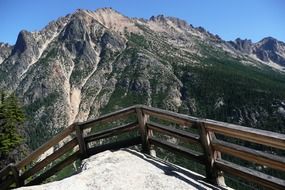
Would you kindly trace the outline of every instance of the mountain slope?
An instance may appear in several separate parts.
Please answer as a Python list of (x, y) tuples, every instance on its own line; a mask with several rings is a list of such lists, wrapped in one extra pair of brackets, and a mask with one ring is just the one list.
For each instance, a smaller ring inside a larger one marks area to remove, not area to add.
[(234, 42), (230, 41), (229, 43), (232, 47), (241, 52), (270, 66), (280, 70), (284, 70), (285, 62), (285, 43), (277, 40), (271, 37), (267, 37), (256, 43), (252, 43), (250, 40), (246, 40), (236, 39)]
[[(79, 10), (74, 13), (58, 19), (39, 32), (21, 31), (15, 45), (7, 50), (8, 54), (1, 50), (0, 54), (3, 60), (0, 66), (0, 88), (7, 89), (11, 92), (15, 91), (21, 98), (29, 118), (27, 125), (27, 131), (30, 137), (28, 143), (34, 149), (48, 139), (59, 130), (76, 121), (83, 121), (128, 105), (139, 103), (150, 105), (193, 115), (231, 122), (280, 132), (284, 132), (285, 86), (285, 76), (282, 71), (283, 66), (282, 59), (268, 59), (275, 64), (280, 65), (278, 69), (273, 68), (263, 59), (252, 56), (251, 50), (253, 45), (247, 48), (237, 42), (226, 42), (200, 27), (196, 28), (177, 18), (161, 16), (152, 17), (148, 20), (128, 18), (111, 9), (104, 8), (96, 11)], [(274, 53), (282, 55), (283, 49), (269, 48)], [(254, 45), (255, 49), (262, 49), (263, 45)]]
[(12, 50), (12, 46), (11, 46), (8, 44), (0, 43), (0, 64), (6, 59), (7, 59), (9, 55), (10, 55)]

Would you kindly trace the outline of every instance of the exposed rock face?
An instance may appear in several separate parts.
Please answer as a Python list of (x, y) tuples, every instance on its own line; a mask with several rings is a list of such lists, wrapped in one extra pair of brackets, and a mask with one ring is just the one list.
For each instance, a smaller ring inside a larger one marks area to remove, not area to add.
[(12, 49), (13, 47), (8, 44), (0, 43), (0, 64), (6, 59), (8, 58), (12, 51)]
[(258, 58), (266, 62), (270, 61), (276, 63), (280, 65), (285, 66), (285, 43), (282, 42), (270, 37), (266, 38), (265, 38), (256, 44), (256, 48), (255, 52)]
[(57, 190), (61, 189), (78, 190), (97, 190), (114, 189), (131, 190), (135, 189), (140, 190), (170, 190), (177, 189), (182, 190), (203, 189), (207, 190), (214, 189), (218, 190), (220, 188), (214, 187), (202, 181), (203, 177), (199, 175), (184, 169), (176, 169), (170, 166), (155, 160), (148, 158), (137, 152), (129, 150), (122, 150), (114, 152), (107, 151), (91, 157), (83, 161), (81, 173), (59, 181), (37, 186), (19, 188), (19, 190)]
[(253, 44), (252, 44), (251, 40), (246, 39), (244, 40), (243, 40), (239, 38), (237, 39), (233, 42), (231, 41), (232, 42), (228, 42), (236, 49), (247, 54), (253, 53), (252, 52), (252, 48)]
[(252, 43), (251, 40), (244, 39), (246, 40), (237, 39), (233, 42), (229, 42), (235, 49), (240, 51), (246, 54), (253, 55), (258, 59), (264, 62), (269, 63), (271, 62), (284, 67), (285, 65), (285, 43), (277, 40), (271, 37), (267, 37), (256, 43)]
[[(268, 39), (254, 45), (249, 41), (226, 42), (201, 27), (196, 28), (179, 19), (161, 15), (152, 17), (148, 20), (129, 18), (112, 9), (105, 8), (94, 11), (80, 10), (50, 23), (43, 29), (37, 32), (21, 31), (14, 46), (0, 44), (0, 84), (0, 88), (14, 92), (21, 98), (28, 116), (27, 132), (30, 137), (28, 144), (34, 149), (51, 137), (59, 130), (74, 122), (87, 120), (122, 107), (140, 103), (201, 117), (205, 117), (257, 127), (270, 125), (272, 117), (279, 118), (278, 106), (284, 99), (284, 75), (265, 66), (275, 64), (277, 69), (283, 70), (284, 44), (280, 42)], [(275, 131), (283, 131), (283, 121), (278, 121)], [(268, 81), (262, 84), (255, 79)], [(222, 98), (223, 104), (216, 105)]]

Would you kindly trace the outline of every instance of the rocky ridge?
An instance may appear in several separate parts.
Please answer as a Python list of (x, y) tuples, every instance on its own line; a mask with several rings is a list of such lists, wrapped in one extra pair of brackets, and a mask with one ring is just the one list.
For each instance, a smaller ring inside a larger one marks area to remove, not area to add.
[[(103, 8), (95, 11), (79, 10), (75, 12), (50, 23), (43, 29), (37, 32), (21, 31), (14, 46), (0, 44), (0, 88), (14, 92), (21, 98), (28, 116), (27, 131), (30, 137), (27, 143), (33, 148), (37, 147), (51, 137), (56, 132), (76, 121), (83, 121), (111, 111), (137, 103), (145, 104), (201, 117), (206, 117), (255, 127), (268, 126), (272, 119), (280, 115), (278, 111), (283, 107), (284, 97), (282, 93), (284, 76), (282, 72), (284, 64), (284, 43), (271, 39), (265, 39), (255, 44), (249, 41), (237, 40), (233, 42), (226, 42), (216, 35), (211, 34), (201, 27), (193, 27), (181, 19), (160, 15), (152, 17), (148, 20), (144, 19), (129, 18), (110, 8)], [(282, 131), (283, 117), (273, 121), (279, 123), (274, 131)], [(225, 88), (224, 84), (235, 88)], [(257, 80), (265, 80), (262, 84)], [(265, 103), (260, 104), (264, 99)]]
[(0, 64), (6, 59), (7, 59), (10, 54), (11, 54), (12, 50), (13, 47), (8, 44), (0, 43)]
[(285, 43), (271, 37), (268, 37), (263, 39), (256, 43), (252, 43), (251, 40), (246, 39), (244, 40), (239, 39), (239, 38), (234, 41), (227, 42), (233, 47), (233, 48), (243, 53), (263, 62), (264, 63), (278, 69), (283, 70), (285, 65)]

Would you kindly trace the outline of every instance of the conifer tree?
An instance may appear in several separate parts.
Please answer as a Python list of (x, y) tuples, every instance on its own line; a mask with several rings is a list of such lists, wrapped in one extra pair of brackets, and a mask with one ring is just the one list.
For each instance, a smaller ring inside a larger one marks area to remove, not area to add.
[(15, 95), (13, 94), (9, 96), (7, 96), (4, 92), (0, 92), (0, 157), (2, 157), (6, 155), (18, 145), (21, 143), (22, 139), (21, 135), (19, 134), (19, 130), (22, 126), (24, 121), (24, 115), (23, 111), (19, 105), (19, 104)]

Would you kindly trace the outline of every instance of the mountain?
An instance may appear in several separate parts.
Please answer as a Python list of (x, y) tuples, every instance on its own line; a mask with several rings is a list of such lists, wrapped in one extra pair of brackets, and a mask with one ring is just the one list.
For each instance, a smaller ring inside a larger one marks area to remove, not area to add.
[(246, 40), (248, 39), (242, 40), (238, 38), (234, 42), (230, 40), (229, 44), (235, 49), (242, 52), (243, 53), (256, 59), (275, 68), (279, 69), (284, 70), (285, 62), (285, 43), (277, 40), (271, 37), (267, 37), (256, 43), (252, 43), (251, 40)]
[(11, 54), (12, 50), (12, 46), (11, 46), (8, 44), (0, 43), (0, 64), (6, 59), (7, 59), (10, 54)]
[(145, 104), (187, 114), (235, 123), (284, 133), (285, 115), (285, 105), (284, 44), (272, 38), (266, 38), (257, 43), (238, 39), (233, 42), (224, 41), (219, 36), (211, 34), (201, 27), (194, 27), (181, 19), (160, 15), (145, 19), (129, 18), (110, 8), (104, 8), (94, 11), (80, 10), (51, 22), (39, 32), (21, 31), (14, 46), (0, 44), (0, 89), (16, 93), (23, 103), (28, 119), (26, 126), (29, 146), (34, 149), (51, 137), (58, 131), (74, 122), (87, 120), (117, 109), (138, 103)]

